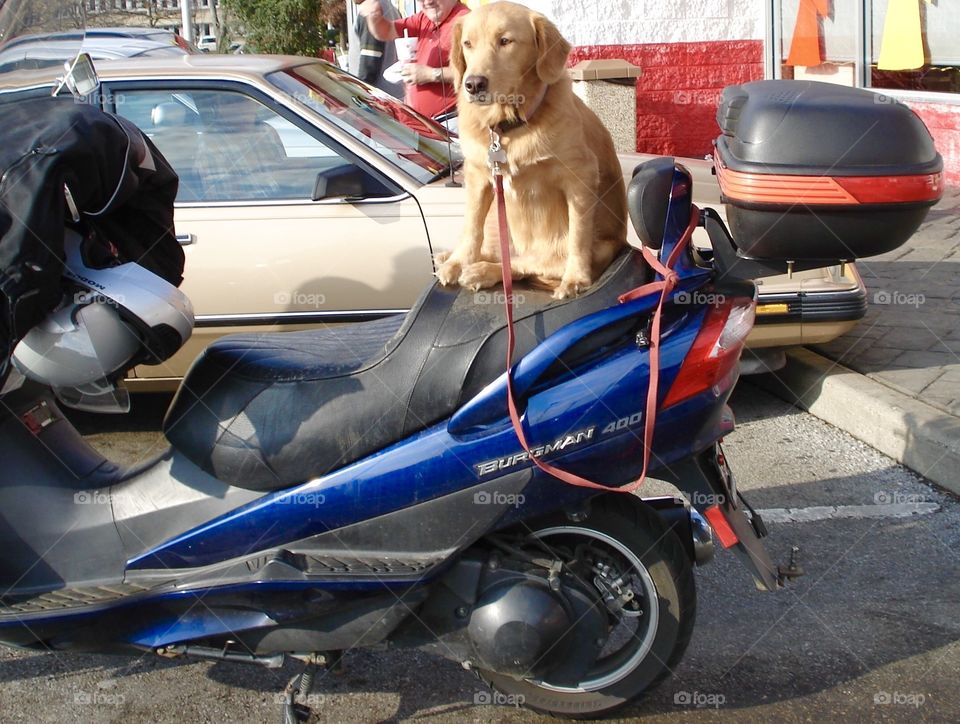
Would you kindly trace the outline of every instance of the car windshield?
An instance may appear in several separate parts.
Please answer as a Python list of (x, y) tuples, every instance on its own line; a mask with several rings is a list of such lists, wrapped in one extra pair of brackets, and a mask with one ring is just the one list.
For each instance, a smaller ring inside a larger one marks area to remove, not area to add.
[[(267, 78), (273, 85), (317, 112), (326, 119), (373, 149), (422, 183), (429, 182), (449, 169), (447, 136), (444, 128), (395, 99), (327, 63), (315, 62), (269, 74)], [(461, 159), (458, 144), (452, 143), (453, 162)]]

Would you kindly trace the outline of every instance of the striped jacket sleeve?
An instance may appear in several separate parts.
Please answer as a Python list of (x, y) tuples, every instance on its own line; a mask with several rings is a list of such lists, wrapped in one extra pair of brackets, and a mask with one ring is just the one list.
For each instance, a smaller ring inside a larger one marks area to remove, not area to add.
[(382, 70), (384, 47), (384, 42), (377, 40), (370, 31), (366, 19), (358, 15), (356, 31), (360, 46), (360, 52), (357, 76), (362, 80), (370, 84), (374, 84), (379, 80)]

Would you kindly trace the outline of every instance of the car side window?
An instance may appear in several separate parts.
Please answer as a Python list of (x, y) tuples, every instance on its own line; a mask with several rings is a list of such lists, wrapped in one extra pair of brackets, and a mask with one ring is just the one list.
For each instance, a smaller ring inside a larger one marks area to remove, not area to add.
[(177, 200), (183, 202), (209, 202), (311, 199), (318, 175), (335, 169), (353, 167), (351, 162), (316, 138), (255, 99), (241, 92), (222, 90), (123, 90), (116, 93), (117, 111), (143, 129), (181, 177)]

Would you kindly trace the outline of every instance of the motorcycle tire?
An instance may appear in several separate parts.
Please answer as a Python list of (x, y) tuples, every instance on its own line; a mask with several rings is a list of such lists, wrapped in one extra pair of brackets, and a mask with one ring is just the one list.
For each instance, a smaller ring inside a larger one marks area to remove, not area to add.
[[(550, 545), (549, 539), (562, 540), (564, 536), (572, 542), (578, 537), (610, 546), (632, 564), (645, 586), (653, 585), (656, 607), (647, 606), (644, 614), (648, 627), (643, 636), (631, 635), (627, 640), (639, 649), (632, 653), (618, 670), (582, 680), (578, 688), (555, 687), (546, 682), (519, 679), (489, 671), (477, 670), (478, 676), (494, 690), (493, 702), (507, 702), (559, 717), (592, 718), (606, 715), (652, 690), (668, 677), (682, 657), (693, 631), (696, 611), (696, 594), (691, 562), (678, 536), (667, 528), (657, 513), (647, 505), (628, 503), (612, 496), (595, 500), (588, 518), (579, 522), (572, 522), (565, 516), (546, 521), (531, 529), (531, 534)], [(639, 648), (646, 642), (646, 652)]]

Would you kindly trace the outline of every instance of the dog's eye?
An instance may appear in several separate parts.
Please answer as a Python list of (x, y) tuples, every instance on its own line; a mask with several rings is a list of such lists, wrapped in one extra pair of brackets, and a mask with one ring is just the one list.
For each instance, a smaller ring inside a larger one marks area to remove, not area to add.
[(511, 38), (505, 37), (500, 37), (499, 42), (500, 46), (504, 46), (508, 45), (513, 42)]
[(463, 40), (462, 44), (464, 48), (468, 49), (472, 48), (472, 43), (468, 40)]

